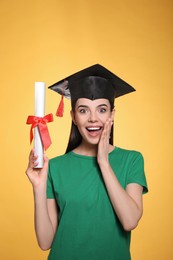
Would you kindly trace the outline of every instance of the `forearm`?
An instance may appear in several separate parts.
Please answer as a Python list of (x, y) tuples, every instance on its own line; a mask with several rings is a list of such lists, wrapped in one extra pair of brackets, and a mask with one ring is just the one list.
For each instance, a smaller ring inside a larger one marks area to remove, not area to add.
[(46, 191), (46, 187), (40, 187), (38, 188), (33, 190), (34, 198), (34, 218), (35, 230), (38, 243), (42, 250), (46, 250), (50, 248), (54, 237), (55, 231), (54, 229), (53, 231), (53, 226), (51, 222), (51, 220), (49, 216), (47, 205)]
[(132, 197), (128, 194), (126, 190), (123, 189), (116, 177), (108, 161), (106, 163), (102, 161), (99, 165), (109, 196), (113, 207), (122, 225), (125, 230), (129, 231), (133, 229), (137, 226), (138, 222), (141, 217), (142, 213), (142, 207), (139, 206)]

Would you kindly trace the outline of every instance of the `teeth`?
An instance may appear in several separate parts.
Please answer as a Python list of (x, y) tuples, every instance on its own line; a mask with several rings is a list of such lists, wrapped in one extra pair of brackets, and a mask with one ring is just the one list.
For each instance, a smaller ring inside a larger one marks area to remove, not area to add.
[(87, 130), (92, 131), (100, 130), (102, 128), (100, 127), (88, 127)]

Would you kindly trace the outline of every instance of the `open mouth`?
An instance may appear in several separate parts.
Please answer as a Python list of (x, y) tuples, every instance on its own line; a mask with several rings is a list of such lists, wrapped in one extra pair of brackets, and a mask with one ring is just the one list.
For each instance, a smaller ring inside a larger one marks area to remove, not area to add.
[(96, 132), (101, 130), (103, 128), (101, 127), (87, 127), (87, 129), (86, 127), (87, 131), (92, 132)]

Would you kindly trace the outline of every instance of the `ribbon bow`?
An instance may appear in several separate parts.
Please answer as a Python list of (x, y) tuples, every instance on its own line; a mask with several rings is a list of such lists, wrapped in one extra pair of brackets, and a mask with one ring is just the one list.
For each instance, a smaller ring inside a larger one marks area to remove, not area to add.
[(33, 138), (33, 131), (31, 130), (37, 126), (38, 126), (42, 142), (45, 149), (46, 151), (51, 144), (52, 143), (51, 140), (46, 123), (52, 122), (53, 120), (53, 115), (51, 114), (49, 114), (43, 117), (32, 116), (28, 116), (26, 124), (33, 124), (31, 125), (30, 134), (30, 143), (32, 142)]

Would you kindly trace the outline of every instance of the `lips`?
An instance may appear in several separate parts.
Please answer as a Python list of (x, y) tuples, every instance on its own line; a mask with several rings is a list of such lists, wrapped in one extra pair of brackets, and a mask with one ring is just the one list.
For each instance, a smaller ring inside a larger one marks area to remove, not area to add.
[(90, 127), (86, 127), (87, 133), (88, 131), (89, 136), (94, 137), (100, 136), (102, 129), (102, 127), (100, 126), (88, 126)]
[(97, 131), (101, 130), (102, 127), (88, 127), (86, 128), (89, 132), (93, 131)]

